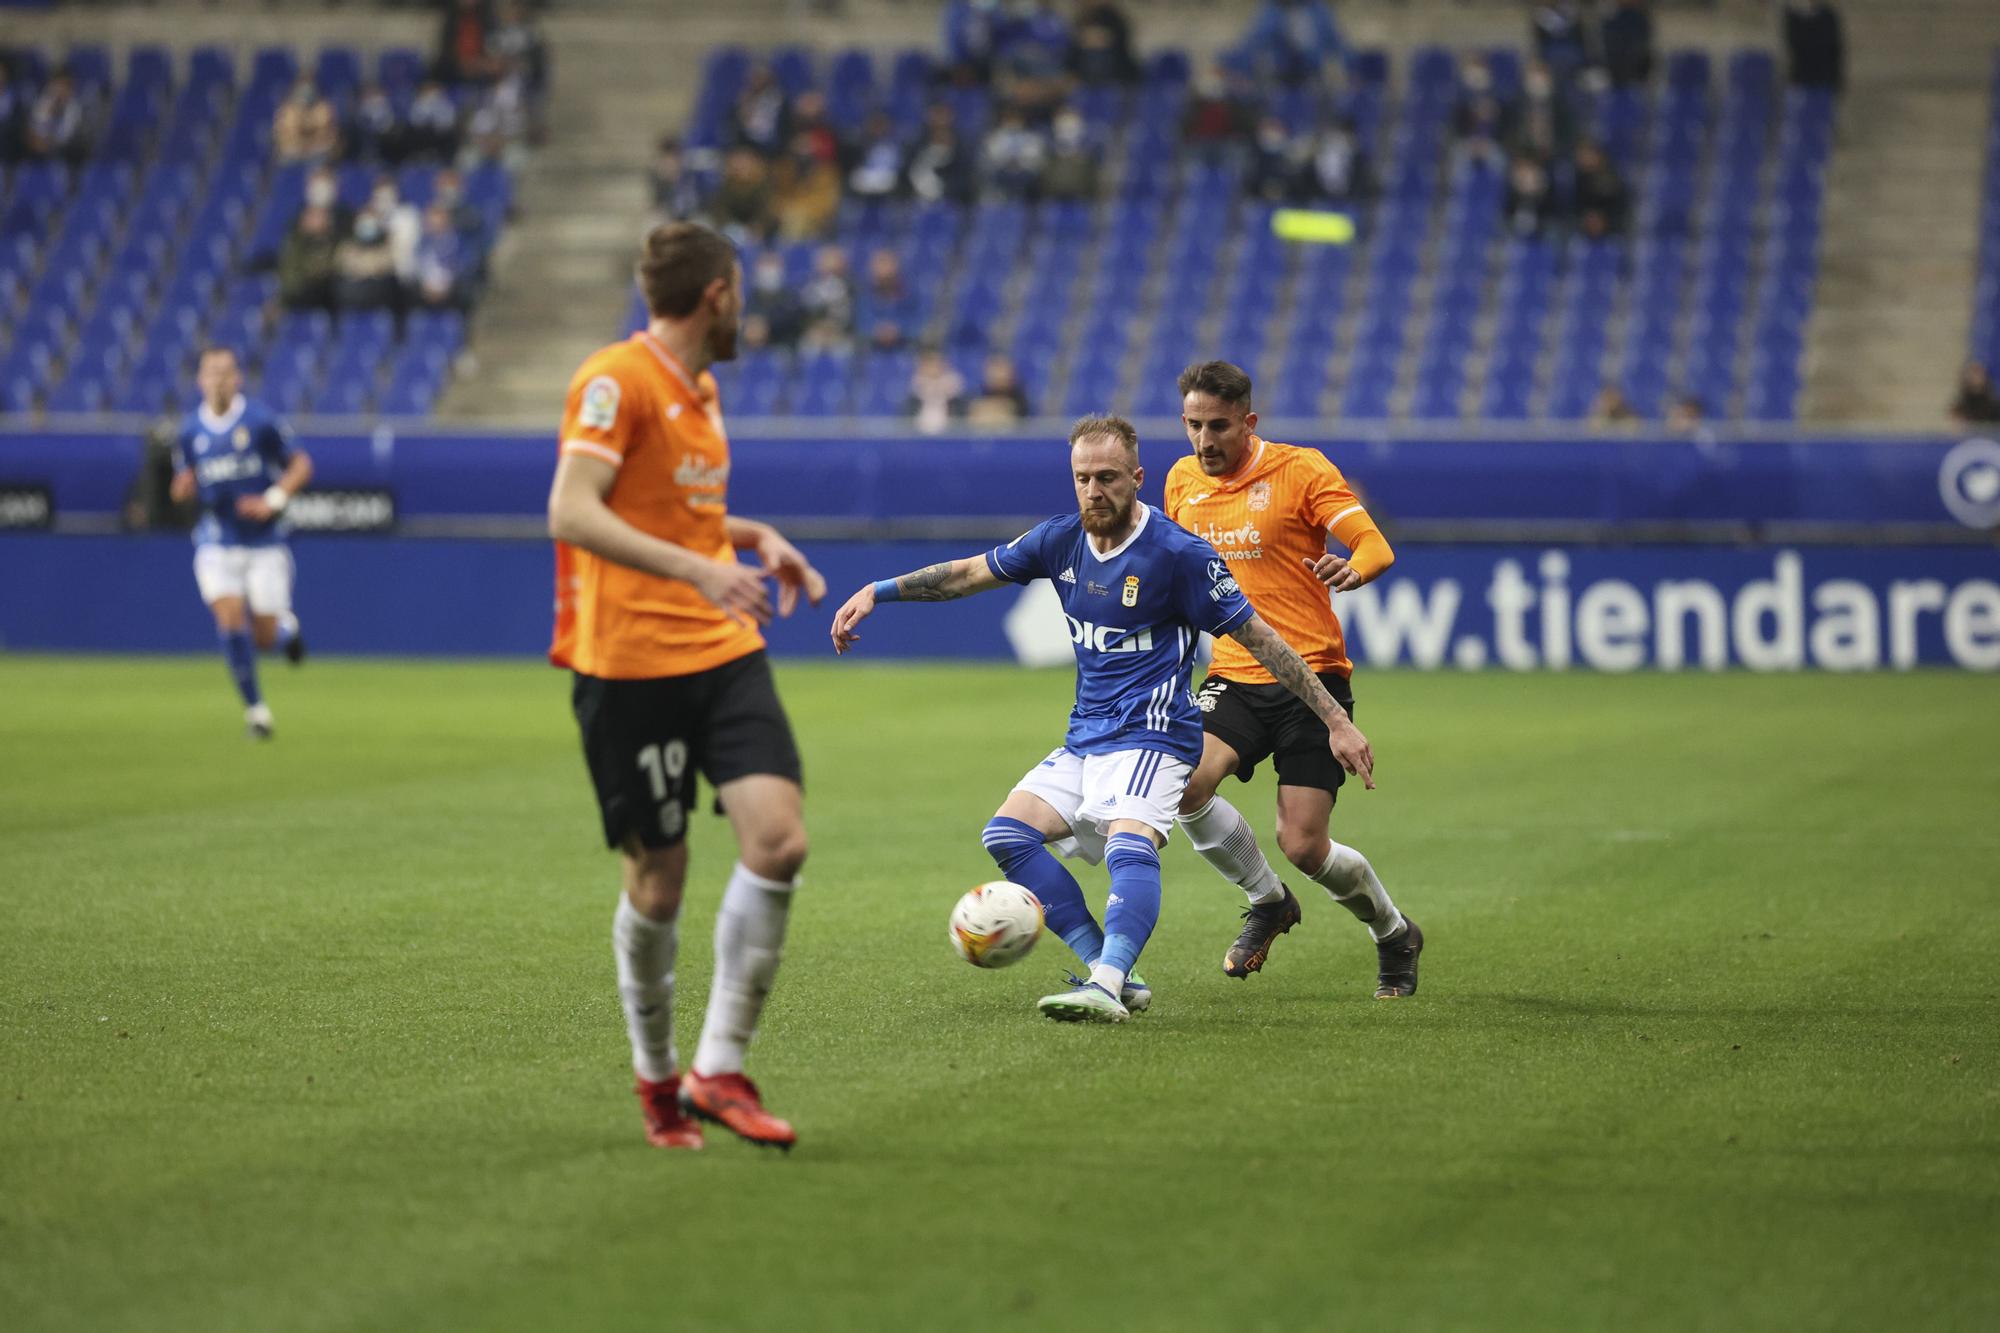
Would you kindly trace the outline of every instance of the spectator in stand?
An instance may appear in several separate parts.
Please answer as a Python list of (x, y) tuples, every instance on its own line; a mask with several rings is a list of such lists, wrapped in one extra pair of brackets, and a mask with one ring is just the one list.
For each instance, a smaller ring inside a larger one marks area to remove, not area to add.
[(814, 89), (800, 94), (793, 102), (791, 138), (795, 151), (801, 138), (809, 141), (813, 157), (838, 165), (841, 149), (839, 137), (828, 120), (826, 96)]
[(1010, 107), (1002, 112), (993, 130), (989, 134), (981, 151), (986, 194), (999, 199), (1019, 200), (1031, 197), (1037, 187), (1048, 149), (1044, 136), (1028, 124), (1026, 117), (1020, 110)]
[(845, 249), (841, 245), (830, 244), (821, 247), (815, 255), (814, 274), (800, 294), (805, 323), (802, 345), (818, 350), (845, 350), (851, 346), (855, 329), (856, 296)]
[(447, 167), (438, 172), (433, 180), (431, 206), (445, 208), (452, 221), (454, 228), (471, 252), (476, 252), (485, 227), (485, 220), (478, 207), (469, 202), (465, 196), (462, 175), (454, 168)]
[(1314, 203), (1343, 207), (1355, 205), (1372, 189), (1372, 174), (1367, 154), (1360, 144), (1352, 123), (1342, 118), (1322, 130), (1313, 140), (1305, 162), (1304, 188), (1307, 199)]
[(732, 112), (729, 134), (730, 144), (750, 147), (767, 159), (775, 159), (791, 139), (791, 106), (782, 88), (767, 65), (759, 64), (751, 68)]
[(65, 162), (73, 167), (81, 165), (89, 151), (83, 104), (76, 92), (73, 79), (68, 73), (59, 71), (50, 80), (30, 112), (25, 138), (26, 156), (36, 160)]
[(437, 78), (445, 84), (483, 83), (498, 78), (502, 70), (501, 62), (488, 48), (489, 25), (484, 0), (447, 0), (434, 68)]
[(788, 350), (797, 346), (804, 329), (804, 312), (787, 279), (785, 260), (778, 250), (766, 248), (758, 252), (751, 266), (744, 324), (744, 340), (751, 347), (773, 347)]
[(1665, 428), (1677, 432), (1693, 432), (1702, 425), (1707, 415), (1705, 406), (1699, 398), (1691, 394), (1683, 394), (1671, 404), (1665, 419)]
[(1031, 121), (1041, 125), (1066, 98), (1071, 90), (1067, 68), (1072, 41), (1067, 23), (1047, 0), (1027, 0), (1016, 14), (996, 70), (995, 85), (1001, 103), (1023, 111)]
[(1266, 0), (1241, 43), (1240, 51), (1263, 79), (1289, 85), (1338, 80), (1347, 50), (1327, 0)]
[(459, 155), (460, 166), (468, 169), (486, 162), (502, 162), (512, 171), (524, 166), (523, 155), (531, 130), (524, 80), (518, 72), (510, 71), (485, 90), (466, 125), (465, 143)]
[(1460, 152), (1498, 164), (1505, 158), (1501, 145), (1511, 126), (1509, 109), (1496, 90), (1490, 65), (1484, 57), (1475, 53), (1465, 57), (1460, 70), (1460, 95), (1453, 114), (1454, 131)]
[(1573, 150), (1576, 131), (1575, 117), (1566, 91), (1559, 83), (1549, 65), (1538, 60), (1530, 63), (1524, 75), (1522, 94), (1510, 109), (1507, 137), (1509, 152), (1534, 156), (1545, 164), (1567, 158)]
[(1065, 107), (1053, 120), (1050, 150), (1039, 179), (1039, 196), (1045, 199), (1083, 201), (1094, 200), (1099, 194), (1099, 155), (1082, 114), (1073, 108)]
[(792, 241), (821, 239), (830, 232), (841, 201), (842, 174), (831, 152), (823, 151), (825, 146), (810, 133), (801, 133), (794, 139), (789, 153), (774, 167), (771, 209), (781, 235)]
[(1641, 418), (1622, 389), (1616, 386), (1607, 386), (1599, 393), (1592, 406), (1590, 414), (1590, 423), (1599, 426), (1628, 426), (1636, 424)]
[(27, 118), (28, 102), (24, 92), (13, 81), (5, 63), (0, 61), (0, 164), (10, 164), (19, 161), (25, 150), (25, 123)]
[(869, 256), (867, 280), (858, 304), (859, 318), (865, 322), (871, 346), (878, 351), (897, 350), (906, 345), (916, 330), (918, 313), (916, 301), (905, 280), (900, 260), (894, 250), (877, 249)]
[(948, 79), (961, 87), (984, 86), (990, 83), (1005, 43), (1013, 28), (1013, 20), (999, 0), (951, 0), (944, 10), (942, 39)]
[(1574, 159), (1574, 210), (1579, 228), (1586, 237), (1594, 240), (1621, 235), (1626, 229), (1630, 213), (1628, 188), (1600, 146), (1592, 141), (1586, 141), (1577, 148)]
[(707, 211), (717, 228), (739, 246), (761, 240), (769, 234), (774, 224), (773, 204), (774, 190), (770, 170), (765, 161), (755, 150), (746, 145), (729, 149), (725, 155), (720, 179), (715, 193), (708, 202)]
[(1594, 39), (1579, 0), (1554, 0), (1536, 6), (1531, 15), (1530, 26), (1537, 58), (1566, 86), (1587, 65), (1592, 63), (1591, 50)]
[(669, 135), (661, 138), (656, 145), (655, 157), (647, 173), (646, 182), (655, 223), (691, 219), (702, 210), (697, 181), (687, 172), (679, 138)]
[(344, 138), (350, 157), (359, 161), (397, 166), (408, 152), (408, 129), (406, 120), (386, 91), (377, 83), (364, 84), (357, 97), (345, 129)]
[(338, 177), (331, 166), (321, 163), (309, 169), (303, 191), (303, 206), (308, 208), (317, 207), (326, 209), (331, 217), (336, 236), (344, 236), (352, 225), (352, 211), (340, 201)]
[(1651, 79), (1655, 60), (1653, 19), (1650, 10), (1651, 0), (1616, 0), (1614, 8), (1602, 21), (1600, 41), (1605, 69), (1611, 85), (1623, 88), (1643, 85)]
[(524, 90), (531, 104), (538, 102), (546, 89), (549, 62), (546, 42), (535, 19), (519, 0), (500, 0), (496, 21), (489, 32), (487, 46), (503, 66), (522, 75)]
[(1220, 64), (1210, 63), (1193, 78), (1190, 97), (1183, 115), (1182, 132), (1184, 144), (1196, 157), (1211, 163), (1236, 156), (1251, 135), (1253, 122), (1251, 103)]
[(1548, 172), (1534, 156), (1516, 155), (1509, 166), (1507, 185), (1503, 198), (1503, 216), (1508, 229), (1516, 238), (1529, 239), (1541, 236), (1555, 218), (1555, 206)]
[(957, 136), (952, 108), (941, 103), (928, 108), (924, 136), (911, 152), (904, 166), (904, 176), (912, 194), (920, 201), (968, 204), (976, 200), (979, 180), (976, 153)]
[(1266, 114), (1258, 122), (1245, 179), (1245, 192), (1250, 197), (1267, 203), (1284, 204), (1295, 202), (1301, 191), (1300, 147), (1281, 118)]
[(1031, 407), (1028, 397), (1020, 383), (1015, 365), (1011, 358), (1003, 354), (993, 353), (986, 358), (982, 383), (966, 402), (965, 415), (968, 421), (977, 425), (996, 425), (1017, 422), (1031, 415)]
[(847, 154), (852, 164), (847, 173), (847, 193), (852, 197), (867, 201), (887, 200), (896, 196), (902, 188), (904, 149), (896, 134), (893, 120), (880, 110), (871, 112)]
[(302, 209), (283, 245), (278, 259), (279, 301), (287, 311), (323, 310), (332, 315), (336, 309), (337, 254), (340, 238), (332, 211), (324, 205), (309, 205)]
[(1844, 36), (1840, 14), (1827, 0), (1787, 0), (1783, 20), (1790, 81), (1795, 87), (1828, 91), (1837, 95), (1843, 90), (1845, 59)]
[(1081, 0), (1077, 7), (1073, 23), (1074, 40), (1069, 55), (1069, 71), (1083, 84), (1095, 86), (1138, 82), (1142, 72), (1132, 48), (1131, 26), (1126, 16), (1114, 0)]
[(434, 205), (424, 213), (422, 234), (416, 249), (415, 279), (411, 296), (418, 307), (432, 310), (465, 309), (470, 303), (463, 242), (454, 227), (449, 211), (442, 206)]
[(442, 84), (435, 80), (427, 80), (419, 88), (408, 113), (407, 146), (406, 160), (430, 163), (452, 161), (458, 154), (460, 143), (459, 111), (456, 102)]
[(1996, 395), (1987, 367), (1981, 362), (1971, 361), (1962, 370), (1958, 393), (1949, 412), (1954, 422), (1961, 429), (2000, 421), (2000, 395)]
[(424, 220), (418, 209), (402, 200), (395, 178), (383, 173), (374, 181), (365, 213), (379, 220), (388, 238), (398, 281), (406, 287), (415, 285), (418, 275), (418, 248), (424, 232)]
[(948, 429), (951, 420), (963, 412), (965, 385), (963, 378), (937, 347), (927, 347), (919, 353), (912, 375), (907, 410), (913, 418), (916, 429), (922, 434), (939, 434)]
[(339, 146), (339, 130), (331, 103), (321, 96), (312, 80), (303, 78), (297, 81), (275, 115), (273, 126), (273, 147), (279, 163), (318, 162), (331, 158)]
[(356, 217), (353, 232), (338, 244), (336, 255), (338, 305), (344, 311), (394, 310), (399, 306), (400, 288), (395, 269), (395, 259), (386, 229), (381, 219), (365, 211)]

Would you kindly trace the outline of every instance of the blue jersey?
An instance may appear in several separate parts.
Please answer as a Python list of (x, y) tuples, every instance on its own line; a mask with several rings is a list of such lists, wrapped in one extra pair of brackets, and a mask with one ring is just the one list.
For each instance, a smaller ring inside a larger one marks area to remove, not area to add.
[(1202, 727), (1191, 684), (1199, 631), (1228, 635), (1246, 623), (1254, 611), (1212, 546), (1141, 503), (1135, 531), (1111, 553), (1094, 550), (1077, 514), (1051, 519), (986, 555), (995, 576), (1015, 583), (1050, 578), (1062, 603), (1077, 661), (1076, 698), (1064, 744), (1070, 751), (1088, 755), (1136, 748), (1161, 750), (1194, 765), (1202, 750)]
[(286, 529), (281, 519), (253, 521), (236, 514), (237, 499), (260, 495), (280, 478), (295, 453), (290, 430), (274, 412), (239, 395), (225, 414), (216, 417), (204, 403), (184, 420), (175, 444), (176, 466), (194, 470), (201, 513), (193, 534), (195, 545), (262, 546), (281, 542)]

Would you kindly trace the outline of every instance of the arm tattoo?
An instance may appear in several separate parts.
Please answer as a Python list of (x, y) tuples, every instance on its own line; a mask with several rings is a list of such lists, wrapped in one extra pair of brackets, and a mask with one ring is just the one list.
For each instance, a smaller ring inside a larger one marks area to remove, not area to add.
[(898, 578), (897, 582), (903, 600), (920, 602), (952, 600), (966, 596), (970, 590), (965, 579), (957, 574), (956, 562), (942, 562)]
[(1306, 662), (1260, 616), (1254, 616), (1232, 636), (1268, 670), (1278, 682), (1307, 704), (1321, 720), (1331, 725), (1345, 715)]

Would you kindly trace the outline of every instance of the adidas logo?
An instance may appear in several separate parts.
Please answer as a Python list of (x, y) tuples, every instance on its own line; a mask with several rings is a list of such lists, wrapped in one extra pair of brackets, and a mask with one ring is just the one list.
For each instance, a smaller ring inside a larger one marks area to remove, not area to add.
[(1066, 582), (1074, 585), (1077, 581), (1073, 568), (1066, 568), (1059, 577), (1060, 581)]

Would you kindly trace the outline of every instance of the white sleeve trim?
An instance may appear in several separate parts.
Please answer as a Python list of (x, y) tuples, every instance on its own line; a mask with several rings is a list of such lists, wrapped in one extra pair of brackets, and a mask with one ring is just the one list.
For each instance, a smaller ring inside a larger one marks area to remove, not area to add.
[(1332, 518), (1328, 524), (1329, 531), (1350, 514), (1361, 513), (1365, 515), (1365, 509), (1363, 505), (1357, 503), (1341, 511)]
[(615, 466), (622, 465), (623, 456), (609, 447), (590, 441), (578, 439), (565, 440), (562, 446), (562, 452), (577, 452), (586, 453), (610, 462)]

